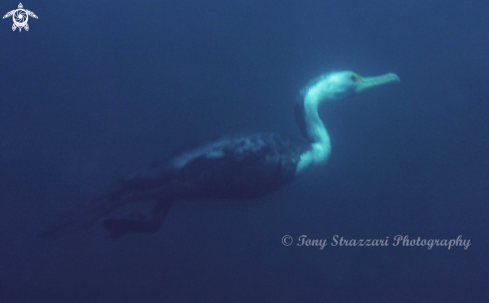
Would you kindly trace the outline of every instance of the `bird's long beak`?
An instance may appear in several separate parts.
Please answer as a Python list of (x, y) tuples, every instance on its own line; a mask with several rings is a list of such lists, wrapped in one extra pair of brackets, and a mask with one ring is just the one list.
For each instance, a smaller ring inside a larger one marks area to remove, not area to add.
[(363, 77), (362, 76), (361, 81), (359, 81), (356, 87), (356, 92), (359, 92), (369, 88), (385, 84), (391, 82), (395, 81), (400, 82), (399, 78), (396, 74), (392, 73), (387, 74), (375, 77)]

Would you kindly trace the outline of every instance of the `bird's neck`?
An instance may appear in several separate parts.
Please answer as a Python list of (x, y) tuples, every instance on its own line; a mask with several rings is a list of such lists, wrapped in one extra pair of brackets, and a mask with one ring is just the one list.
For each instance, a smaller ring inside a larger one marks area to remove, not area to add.
[(307, 133), (312, 142), (308, 150), (301, 155), (296, 171), (296, 174), (298, 174), (311, 165), (325, 162), (330, 155), (331, 149), (330, 137), (325, 127), (318, 114), (318, 106), (320, 102), (329, 99), (325, 94), (321, 94), (321, 91), (311, 89), (306, 94), (304, 100), (304, 109), (306, 128)]

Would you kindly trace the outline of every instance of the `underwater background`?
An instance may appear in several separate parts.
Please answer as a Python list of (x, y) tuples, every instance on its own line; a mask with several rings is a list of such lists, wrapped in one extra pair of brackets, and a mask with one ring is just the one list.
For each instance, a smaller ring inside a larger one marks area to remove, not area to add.
[[(29, 31), (11, 32), (12, 18), (1, 19), (0, 120), (0, 302), (476, 302), (489, 301), (489, 241), (487, 233), (489, 213), (489, 56), (489, 1), (351, 1), (278, 1), (274, 0), (220, 1), (88, 1), (30, 1), (21, 3), (40, 18), (29, 18)], [(99, 226), (56, 239), (39, 239), (34, 236), (68, 209), (106, 191), (111, 185), (184, 145), (235, 133), (275, 131), (301, 138), (291, 110), (302, 88), (312, 79), (327, 71), (352, 70), (366, 77), (395, 72), (402, 82), (369, 90), (355, 97), (323, 105), (319, 112), (331, 136), (332, 152), (328, 164), (270, 196), (230, 206), (193, 206), (172, 209), (159, 233), (130, 235), (112, 242)], [(389, 247), (296, 246), (300, 235), (331, 241), (335, 235), (349, 239), (389, 239)], [(395, 235), (408, 235), (410, 239), (471, 239), (469, 248), (393, 246)], [(18, 2), (3, 1), (0, 10), (5, 13), (17, 8)], [(295, 242), (288, 247), (281, 244), (283, 235), (290, 235)]]

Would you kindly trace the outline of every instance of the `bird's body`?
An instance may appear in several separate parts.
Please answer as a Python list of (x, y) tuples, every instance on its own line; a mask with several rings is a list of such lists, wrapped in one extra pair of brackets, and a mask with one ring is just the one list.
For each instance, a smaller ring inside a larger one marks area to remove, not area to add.
[(141, 184), (142, 193), (152, 199), (164, 198), (176, 200), (181, 199), (240, 199), (253, 198), (265, 195), (277, 189), (294, 179), (297, 165), (301, 155), (308, 147), (304, 144), (298, 144), (280, 135), (269, 133), (258, 133), (260, 134), (226, 137), (203, 145), (197, 148), (182, 152), (169, 158), (153, 164), (149, 169), (135, 177), (128, 180), (126, 186), (133, 187), (137, 190)]
[[(308, 142), (298, 143), (279, 135), (267, 133), (244, 136), (226, 137), (174, 155), (156, 163), (146, 170), (122, 182), (117, 189), (91, 201), (53, 227), (42, 233), (44, 237), (90, 225), (98, 221), (109, 231), (112, 237), (117, 238), (129, 232), (153, 232), (158, 230), (171, 207), (176, 201), (202, 199), (250, 199), (263, 196), (279, 189), (293, 180), (310, 166), (325, 162), (330, 154), (331, 146), (328, 134), (317, 112), (318, 104), (325, 100), (337, 99), (351, 95), (366, 88), (398, 80), (397, 76), (392, 74), (371, 78), (363, 78), (353, 72), (340, 72), (319, 78), (304, 91), (304, 100), (296, 108), (296, 117), (300, 128)], [(129, 203), (155, 201), (155, 207), (151, 218), (136, 219), (126, 218), (106, 218), (115, 210)]]

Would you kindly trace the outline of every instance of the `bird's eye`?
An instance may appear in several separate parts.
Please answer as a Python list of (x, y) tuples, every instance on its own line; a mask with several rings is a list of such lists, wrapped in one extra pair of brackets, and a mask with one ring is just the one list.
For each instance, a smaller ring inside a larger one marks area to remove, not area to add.
[(356, 82), (358, 81), (358, 77), (357, 79), (356, 75), (352, 74), (351, 77), (350, 75), (351, 81)]

